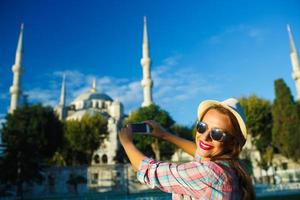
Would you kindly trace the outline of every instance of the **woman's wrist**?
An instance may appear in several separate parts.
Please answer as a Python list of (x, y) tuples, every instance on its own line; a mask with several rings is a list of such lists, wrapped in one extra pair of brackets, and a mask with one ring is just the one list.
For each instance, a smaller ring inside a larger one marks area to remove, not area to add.
[(162, 139), (167, 140), (168, 140), (168, 138), (172, 135), (167, 131), (163, 130), (161, 136)]
[(133, 141), (128, 139), (125, 139), (121, 140), (122, 147), (123, 145), (124, 147), (127, 146), (133, 145)]

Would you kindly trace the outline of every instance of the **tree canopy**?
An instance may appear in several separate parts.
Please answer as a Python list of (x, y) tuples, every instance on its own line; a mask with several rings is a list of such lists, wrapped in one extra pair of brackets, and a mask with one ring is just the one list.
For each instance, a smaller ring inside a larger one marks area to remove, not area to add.
[(178, 124), (174, 124), (171, 128), (171, 129), (173, 133), (178, 135), (179, 137), (184, 138), (188, 140), (194, 141), (195, 139), (195, 133), (194, 135), (192, 127), (190, 127)]
[(41, 181), (43, 177), (42, 174), (43, 167), (52, 157), (55, 152), (62, 146), (63, 136), (63, 130), (62, 125), (51, 107), (44, 107), (40, 105), (34, 105), (32, 106), (27, 105), (16, 109), (13, 114), (8, 114), (2, 128), (3, 142), (5, 143), (6, 147), (3, 158), (0, 164), (0, 171), (6, 173), (0, 173), (0, 179), (2, 183), (18, 185), (18, 193), (22, 192), (22, 182), (37, 182)]
[(254, 95), (250, 95), (252, 96), (240, 98), (240, 102), (244, 110), (247, 119), (246, 124), (247, 124), (248, 132), (252, 137), (252, 141), (257, 148), (262, 154), (265, 153), (266, 149), (270, 144), (271, 146), (272, 136), (272, 111), (271, 113), (272, 106), (270, 101), (260, 98)]
[(297, 161), (300, 157), (300, 148), (299, 150), (300, 142), (300, 118), (297, 105), (294, 101), (289, 88), (283, 80), (284, 79), (279, 79), (275, 81), (275, 98), (272, 109), (273, 123), (272, 134), (273, 138), (272, 142), (278, 149), (282, 154)]
[[(142, 107), (131, 113), (127, 119), (126, 118), (125, 124), (127, 124), (135, 122), (141, 122), (147, 120), (154, 120), (159, 123), (165, 128), (168, 130), (171, 130), (171, 128), (174, 123), (174, 121), (167, 111), (166, 111), (162, 109), (157, 105), (152, 104), (152, 105), (146, 107)], [(148, 136), (140, 135), (135, 135), (134, 138), (136, 144), (138, 148), (142, 150), (144, 152), (149, 156), (155, 156), (155, 158), (159, 160), (162, 158), (169, 159), (174, 152), (175, 148), (174, 146), (167, 142), (162, 140), (158, 140), (157, 138), (153, 138)]]
[(107, 124), (107, 119), (101, 115), (97, 114), (92, 116), (85, 114), (80, 121), (76, 120), (66, 121), (64, 130), (65, 134), (66, 145), (64, 149), (64, 154), (68, 165), (86, 164), (90, 164), (92, 157), (93, 153), (100, 145), (108, 135)]

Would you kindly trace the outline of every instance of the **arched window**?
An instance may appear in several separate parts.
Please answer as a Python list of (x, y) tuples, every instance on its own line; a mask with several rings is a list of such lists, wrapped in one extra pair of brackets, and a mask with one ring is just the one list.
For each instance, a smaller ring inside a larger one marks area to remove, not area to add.
[(71, 110), (75, 110), (74, 111), (76, 110), (76, 106), (73, 104), (69, 106), (70, 111)]
[(108, 160), (107, 155), (105, 153), (102, 157), (102, 162), (103, 164), (107, 164)]
[(100, 162), (100, 158), (98, 154), (94, 156), (94, 162), (95, 164), (99, 164)]

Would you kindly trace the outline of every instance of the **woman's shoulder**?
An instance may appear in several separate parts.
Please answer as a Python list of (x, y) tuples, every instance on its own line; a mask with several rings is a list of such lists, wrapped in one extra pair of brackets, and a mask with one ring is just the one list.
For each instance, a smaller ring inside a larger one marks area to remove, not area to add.
[(189, 173), (190, 177), (193, 177), (193, 179), (202, 179), (203, 182), (205, 182), (212, 187), (224, 191), (232, 191), (234, 183), (236, 183), (236, 176), (232, 168), (231, 168), (229, 163), (225, 161), (192, 161), (187, 163), (183, 163), (183, 164), (182, 168), (178, 165), (180, 171), (180, 168), (183, 170), (190, 169), (188, 173)]
[(199, 164), (205, 166), (210, 169), (215, 173), (219, 174), (223, 174), (232, 170), (228, 161), (218, 160), (216, 161), (200, 161)]
[(230, 162), (231, 161), (221, 160), (218, 160), (214, 161), (194, 161), (192, 162), (196, 162), (199, 167), (200, 168), (205, 169), (206, 172), (217, 179), (221, 179), (226, 182), (228, 181), (230, 182), (235, 180), (237, 176), (235, 170), (231, 167)]
[(229, 175), (232, 169), (231, 168), (229, 163), (225, 161), (209, 161), (193, 160), (195, 161), (185, 162), (187, 163), (182, 163), (177, 166), (179, 170), (182, 169), (182, 170), (191, 169), (195, 170), (201, 173), (201, 172), (203, 173), (210, 174), (216, 176), (224, 176)]

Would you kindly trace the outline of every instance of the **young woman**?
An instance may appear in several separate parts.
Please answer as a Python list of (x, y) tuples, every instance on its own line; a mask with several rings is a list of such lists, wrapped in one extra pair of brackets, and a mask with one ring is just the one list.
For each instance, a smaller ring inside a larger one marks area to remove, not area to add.
[(179, 164), (175, 163), (157, 161), (146, 157), (143, 153), (136, 148), (132, 141), (132, 132), (130, 126), (122, 129), (119, 134), (120, 140), (133, 167), (137, 172), (137, 177), (139, 181), (150, 186), (152, 188), (158, 188), (162, 191), (172, 193), (172, 199), (212, 199), (216, 200), (221, 199), (241, 199), (250, 200), (255, 199), (255, 195), (250, 177), (238, 161), (238, 157), (247, 138), (247, 131), (243, 111), (240, 105), (236, 99), (231, 98), (222, 102), (210, 100), (203, 101), (198, 108), (198, 120), (196, 125), (197, 133), (194, 142), (183, 139), (169, 133), (157, 123), (153, 121), (144, 121), (153, 128), (152, 135), (170, 142), (176, 145), (183, 150), (194, 157), (194, 161)]

